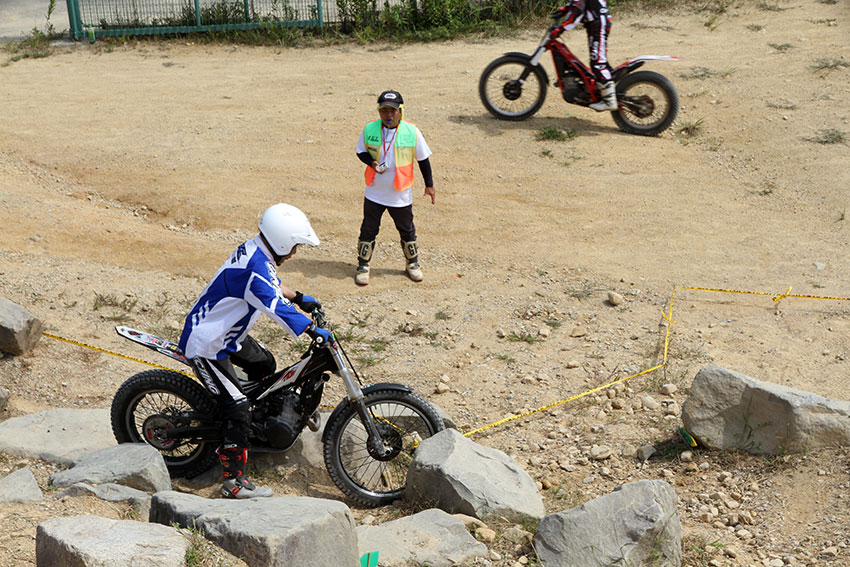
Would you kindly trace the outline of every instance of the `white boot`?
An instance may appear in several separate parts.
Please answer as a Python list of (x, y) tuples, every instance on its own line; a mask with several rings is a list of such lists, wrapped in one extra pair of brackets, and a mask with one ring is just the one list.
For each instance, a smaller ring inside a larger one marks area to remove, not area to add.
[(362, 264), (358, 266), (355, 276), (355, 283), (360, 286), (368, 285), (369, 281), (369, 277), (370, 269), (368, 264)]
[(592, 110), (599, 111), (613, 111), (618, 110), (615, 82), (609, 81), (600, 85), (600, 100), (597, 102), (589, 105)]
[(358, 241), (358, 267), (355, 276), (355, 283), (360, 286), (368, 285), (369, 281), (369, 263), (373, 253), (375, 241)]

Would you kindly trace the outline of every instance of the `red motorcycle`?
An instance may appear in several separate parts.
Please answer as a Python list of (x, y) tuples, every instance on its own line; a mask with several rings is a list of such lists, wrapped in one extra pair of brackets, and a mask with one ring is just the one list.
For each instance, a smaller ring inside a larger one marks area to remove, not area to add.
[[(539, 110), (545, 99), (549, 80), (540, 60), (546, 51), (551, 51), (556, 72), (555, 84), (559, 87), (565, 102), (586, 107), (600, 99), (597, 82), (592, 71), (585, 65), (551, 32), (559, 27), (561, 17), (557, 17), (532, 55), (516, 52), (509, 52), (490, 63), (483, 72), (479, 82), (479, 95), (486, 109), (498, 119), (517, 121), (528, 119)], [(679, 107), (678, 93), (669, 79), (653, 71), (635, 71), (647, 61), (654, 60), (678, 61), (679, 57), (646, 55), (634, 58), (614, 68), (613, 72), (619, 109), (611, 113), (619, 129), (627, 133), (649, 136), (655, 136), (667, 129), (676, 118)]]

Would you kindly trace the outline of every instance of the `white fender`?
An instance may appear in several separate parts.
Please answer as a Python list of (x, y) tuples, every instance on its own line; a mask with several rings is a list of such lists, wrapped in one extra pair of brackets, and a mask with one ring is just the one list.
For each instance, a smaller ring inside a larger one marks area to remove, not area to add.
[(623, 66), (636, 62), (642, 61), (655, 60), (676, 61), (680, 61), (684, 58), (675, 56), (655, 55), (642, 55), (629, 60), (624, 63)]

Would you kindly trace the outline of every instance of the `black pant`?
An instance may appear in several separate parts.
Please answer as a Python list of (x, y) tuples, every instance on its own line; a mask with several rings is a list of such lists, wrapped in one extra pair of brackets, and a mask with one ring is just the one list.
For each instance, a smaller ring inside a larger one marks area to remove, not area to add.
[(226, 358), (216, 360), (197, 357), (191, 360), (195, 372), (203, 384), (216, 400), (222, 412), (222, 416), (225, 422), (224, 431), (225, 444), (231, 443), (245, 449), (248, 445), (248, 434), (250, 430), (250, 404), (242, 392), (240, 382), (233, 367), (235, 365), (244, 370), (250, 380), (256, 380), (273, 373), (276, 367), (274, 356), (254, 339), (247, 335), (239, 351)]
[(597, 80), (601, 82), (607, 82), (612, 80), (611, 68), (607, 58), (607, 40), (611, 27), (611, 17), (605, 14), (601, 14), (595, 19), (585, 23), (586, 34), (587, 33), (591, 67)]
[(413, 218), (412, 205), (401, 207), (389, 207), (381, 205), (364, 198), (363, 213), (363, 219), (360, 230), (360, 241), (370, 242), (374, 241), (379, 232), (381, 220), (384, 211), (388, 211), (395, 224), (403, 242), (409, 242), (417, 240)]

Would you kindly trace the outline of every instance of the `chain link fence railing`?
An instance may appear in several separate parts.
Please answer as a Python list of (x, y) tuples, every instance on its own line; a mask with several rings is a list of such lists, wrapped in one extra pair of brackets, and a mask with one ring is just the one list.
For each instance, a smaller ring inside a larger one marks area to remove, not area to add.
[(164, 34), (198, 32), (218, 30), (240, 30), (279, 26), (320, 26), (339, 23), (340, 19), (336, 0), (67, 0), (71, 36), (75, 39), (144, 34)]

